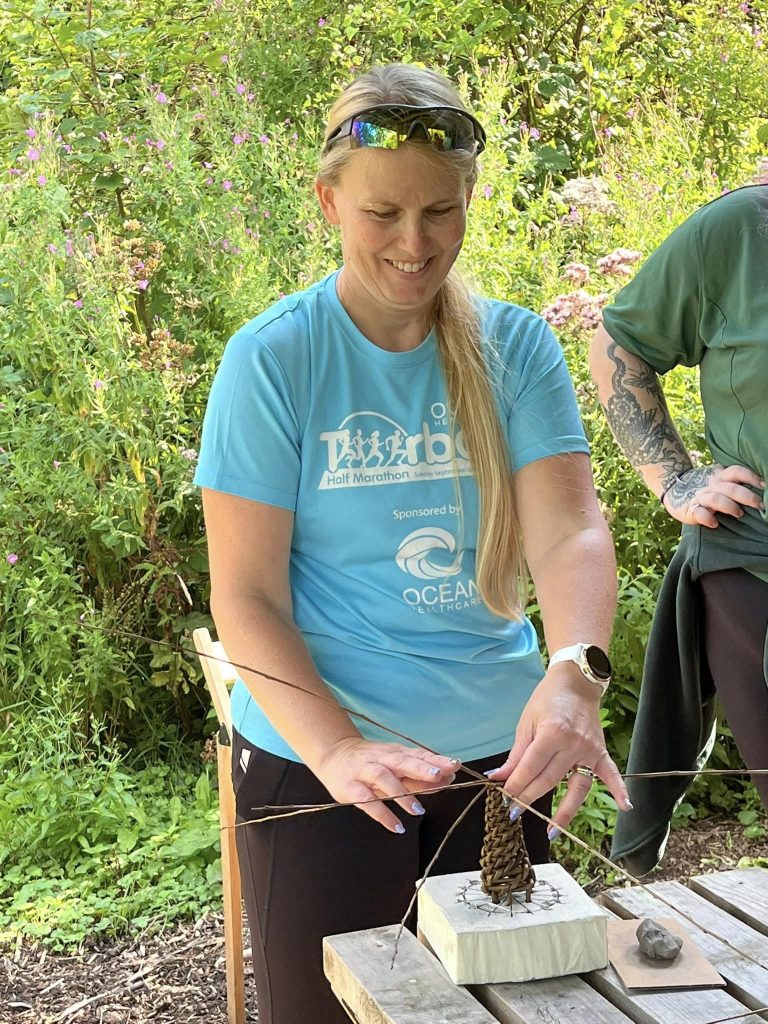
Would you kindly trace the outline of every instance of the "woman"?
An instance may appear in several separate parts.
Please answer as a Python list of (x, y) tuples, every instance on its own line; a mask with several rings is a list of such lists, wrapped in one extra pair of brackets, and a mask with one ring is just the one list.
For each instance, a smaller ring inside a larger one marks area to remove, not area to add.
[[(659, 248), (604, 312), (604, 325), (596, 334), (591, 349), (591, 367), (611, 429), (631, 462), (670, 515), (684, 524), (682, 541), (665, 577), (654, 619), (629, 762), (629, 772), (695, 769), (705, 762), (713, 724), (713, 694), (716, 690), (745, 764), (754, 769), (768, 767), (768, 646), (768, 529), (765, 506), (768, 445), (768, 183), (732, 191), (695, 212)], [(638, 873), (648, 871), (662, 857), (672, 811), (688, 782), (681, 778), (634, 780), (629, 789), (637, 811), (617, 824), (613, 852)], [(669, 414), (658, 377), (676, 365), (698, 365), (707, 439), (715, 464), (695, 468)], [(768, 776), (753, 778), (764, 803), (768, 807)]]
[[(471, 297), (452, 268), (461, 246), (484, 133), (445, 78), (421, 68), (395, 65), (374, 69), (349, 85), (331, 111), (316, 187), (323, 214), (341, 232), (344, 266), (314, 287), (284, 299), (241, 329), (229, 343), (210, 396), (197, 481), (203, 488), (212, 577), (212, 611), (229, 657), (302, 687), (300, 691), (245, 671), (233, 694), (235, 784), (240, 820), (255, 818), (266, 805), (336, 802), (359, 805), (237, 830), (254, 954), (260, 1024), (339, 1024), (347, 1019), (322, 976), (321, 937), (398, 921), (420, 875), (472, 793), (451, 787), (460, 759), (502, 783), (513, 797), (549, 808), (549, 792), (577, 764), (553, 822), (551, 838), (584, 801), (594, 771), (626, 807), (624, 786), (604, 746), (598, 707), (615, 598), (613, 549), (594, 496), (587, 450), (561, 352), (542, 319), (520, 308)], [(436, 872), (477, 868), (483, 829), (480, 804), (446, 845)], [(523, 547), (542, 610), (550, 652), (565, 651), (544, 675), (535, 633), (518, 599)], [(533, 861), (547, 860), (546, 827), (537, 819), (524, 822)]]

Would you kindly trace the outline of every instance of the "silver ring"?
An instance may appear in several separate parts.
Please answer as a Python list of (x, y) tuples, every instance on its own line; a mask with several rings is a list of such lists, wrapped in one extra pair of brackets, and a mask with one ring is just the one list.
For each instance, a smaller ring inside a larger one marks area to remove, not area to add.
[(587, 766), (581, 765), (576, 765), (567, 773), (567, 778), (570, 778), (573, 773), (578, 774), (588, 778), (591, 782), (595, 779), (595, 774), (592, 769)]

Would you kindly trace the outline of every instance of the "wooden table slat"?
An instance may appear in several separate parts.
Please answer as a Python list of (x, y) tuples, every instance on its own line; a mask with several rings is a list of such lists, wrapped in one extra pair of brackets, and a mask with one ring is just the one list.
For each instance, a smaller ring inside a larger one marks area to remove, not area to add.
[(692, 877), (688, 883), (692, 889), (758, 931), (768, 935), (768, 869), (755, 867)]
[(438, 961), (406, 929), (401, 936), (394, 968), (390, 968), (398, 926), (385, 927), (327, 937), (323, 941), (325, 973), (338, 999), (349, 1009), (360, 1024), (496, 1024), (493, 1017), (463, 988), (454, 985)]
[[(764, 937), (719, 909), (678, 882), (650, 884), (648, 893), (638, 888), (613, 889), (602, 895), (602, 901), (609, 909), (616, 910), (624, 917), (663, 917), (675, 919), (691, 936), (703, 953), (727, 982), (729, 992), (751, 1008), (768, 1006), (768, 970), (762, 964), (768, 957), (768, 943)], [(674, 910), (652, 894), (657, 893), (678, 909)]]
[(690, 991), (651, 992), (642, 994), (628, 993), (614, 969), (610, 966), (602, 971), (592, 972), (584, 978), (612, 1003), (621, 1009), (638, 1024), (706, 1024), (732, 1016), (737, 1018), (730, 1024), (756, 1024), (755, 1015), (743, 1015), (746, 1011), (745, 1006), (721, 989)]
[(397, 926), (332, 936), (324, 940), (325, 970), (335, 992), (357, 1024), (633, 1024), (707, 1024), (730, 1017), (733, 1024), (755, 1024), (758, 1018), (747, 1010), (768, 1004), (768, 870), (747, 869), (691, 879), (691, 889), (676, 883), (652, 883), (647, 893), (638, 888), (616, 889), (604, 894), (603, 902), (622, 916), (676, 917), (728, 983), (728, 990), (714, 989), (628, 993), (612, 966), (580, 977), (570, 976), (526, 983), (477, 986), (470, 990), (454, 985), (438, 960), (407, 931), (402, 934), (394, 969), (390, 969)]
[(598, 992), (576, 975), (522, 983), (478, 986), (471, 989), (479, 1001), (491, 1011), (500, 1024), (556, 1024), (561, 1021), (570, 1024), (632, 1024), (631, 1018), (610, 1003)]

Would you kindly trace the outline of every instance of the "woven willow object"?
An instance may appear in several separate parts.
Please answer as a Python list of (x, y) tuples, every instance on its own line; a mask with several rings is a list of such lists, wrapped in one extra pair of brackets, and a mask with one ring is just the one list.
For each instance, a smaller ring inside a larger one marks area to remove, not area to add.
[(525, 890), (527, 903), (531, 901), (531, 895), (536, 879), (525, 843), (521, 821), (511, 822), (509, 816), (509, 806), (505, 804), (502, 789), (498, 786), (489, 786), (486, 793), (485, 814), (485, 837), (480, 861), (482, 890), (489, 896), (494, 904), (509, 904), (513, 894)]

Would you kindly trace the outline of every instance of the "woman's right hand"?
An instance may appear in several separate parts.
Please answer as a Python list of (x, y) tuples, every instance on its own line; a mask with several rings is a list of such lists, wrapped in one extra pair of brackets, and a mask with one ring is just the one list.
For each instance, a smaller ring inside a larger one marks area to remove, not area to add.
[(350, 737), (338, 741), (325, 751), (318, 763), (309, 766), (337, 802), (358, 804), (361, 810), (390, 831), (396, 833), (404, 832), (403, 822), (381, 801), (391, 798), (412, 816), (425, 813), (418, 800), (405, 794), (416, 791), (439, 790), (453, 782), (459, 762), (423, 749), (394, 743), (368, 741), (360, 737)]
[(764, 491), (767, 483), (747, 467), (736, 465), (726, 467), (716, 464), (708, 466), (691, 469), (680, 475), (664, 494), (663, 503), (669, 514), (682, 523), (715, 528), (719, 525), (716, 513), (742, 518), (745, 506), (764, 511), (762, 497), (750, 488)]

